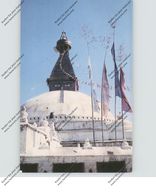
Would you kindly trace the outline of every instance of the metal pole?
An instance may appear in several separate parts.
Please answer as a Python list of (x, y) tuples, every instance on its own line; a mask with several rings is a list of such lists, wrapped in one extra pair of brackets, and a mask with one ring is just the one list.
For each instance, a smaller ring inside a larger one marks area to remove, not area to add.
[[(104, 146), (104, 134), (103, 121), (103, 102), (102, 104), (103, 100), (102, 95), (103, 90), (102, 92), (103, 88), (103, 82), (102, 80), (101, 93), (101, 123), (102, 137), (102, 143)], [(106, 45), (106, 48), (104, 58), (104, 66), (105, 66), (106, 57), (107, 53), (107, 49), (108, 49)], [(105, 67), (103, 67), (103, 68), (104, 68)], [(102, 74), (103, 74), (103, 73), (102, 72)]]
[[(115, 92), (115, 97), (114, 97), (115, 98), (115, 103), (114, 103), (114, 112), (115, 112), (115, 142), (117, 141), (117, 130), (116, 130), (116, 80), (114, 76), (114, 86), (115, 86), (115, 90), (114, 91)], [(114, 50), (115, 50), (115, 26), (114, 26), (114, 32), (113, 32)], [(116, 72), (115, 72), (115, 75), (116, 75)], [(115, 63), (115, 62), (114, 62)], [(115, 71), (116, 71), (116, 70)]]
[[(122, 108), (122, 129), (123, 137), (123, 141), (125, 141), (125, 136), (124, 125), (123, 112), (123, 105)], [(121, 100), (121, 105), (122, 103), (122, 98)]]
[(93, 88), (92, 84), (93, 86), (92, 80), (91, 78), (91, 98), (92, 112), (92, 121), (93, 135), (93, 142), (95, 147), (95, 129), (94, 116), (94, 111), (93, 98)]
[(117, 137), (116, 124), (116, 92), (115, 94), (115, 105), (114, 103), (115, 107), (114, 110), (115, 108), (115, 141), (117, 141)]
[(103, 130), (104, 132), (103, 127), (103, 109), (102, 100), (103, 102), (102, 93), (102, 86), (101, 88), (101, 122), (102, 136), (102, 143), (104, 146), (104, 133)]
[[(92, 70), (90, 70), (90, 76), (89, 74), (91, 86), (91, 103), (92, 117), (92, 122), (93, 136), (93, 144), (95, 147), (95, 130), (94, 115), (94, 111), (93, 96), (93, 89), (92, 74)], [(88, 56), (89, 59), (89, 45), (87, 41)], [(89, 64), (88, 65), (89, 67)]]

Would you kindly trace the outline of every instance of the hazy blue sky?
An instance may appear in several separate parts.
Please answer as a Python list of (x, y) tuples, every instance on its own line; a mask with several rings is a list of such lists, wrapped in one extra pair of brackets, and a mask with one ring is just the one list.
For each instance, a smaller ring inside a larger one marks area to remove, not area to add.
[[(89, 40), (93, 39), (94, 40), (90, 45), (90, 53), (93, 71), (93, 78), (95, 82), (101, 84), (102, 71), (105, 51), (102, 41), (102, 37), (110, 36), (112, 45), (112, 39), (113, 31), (108, 22), (129, 0), (78, 0), (78, 1), (73, 8), (75, 10), (67, 17), (63, 23), (58, 26), (55, 22), (76, 0), (25, 0), (22, 8), (21, 23), (21, 51), (24, 55), (21, 68), (21, 102), (22, 104), (33, 97), (48, 91), (46, 80), (49, 76), (58, 58), (58, 54), (53, 49), (55, 46), (57, 41), (60, 37), (62, 31), (66, 32), (68, 37), (72, 43), (72, 48), (70, 51), (70, 55), (71, 59), (76, 53), (77, 55), (73, 66), (78, 79), (84, 81), (88, 81), (88, 73), (87, 64), (88, 59), (86, 39), (82, 36), (84, 27), (90, 34)], [(116, 25), (115, 41), (116, 53), (119, 54), (119, 48), (122, 44), (124, 55), (132, 54), (131, 46), (132, 40), (132, 2), (127, 8), (127, 12), (119, 19)], [(126, 79), (126, 83), (129, 89), (125, 92), (131, 104), (132, 102), (132, 87), (131, 83), (132, 79), (132, 62), (131, 57), (126, 61), (128, 63), (124, 69)], [(114, 69), (114, 65), (112, 59), (109, 48), (106, 60), (107, 70), (108, 74)], [(90, 90), (89, 86), (80, 83), (80, 91), (90, 94)], [(114, 99), (113, 97), (114, 93), (114, 90), (110, 90), (110, 95), (112, 96), (110, 106), (113, 112)], [(96, 91), (99, 101), (100, 99), (100, 90), (98, 87)], [(114, 83), (113, 79), (109, 79), (110, 83), (110, 86), (114, 87)], [(120, 109), (120, 100), (118, 100), (118, 112)], [(120, 63), (118, 56), (117, 58), (117, 64)]]

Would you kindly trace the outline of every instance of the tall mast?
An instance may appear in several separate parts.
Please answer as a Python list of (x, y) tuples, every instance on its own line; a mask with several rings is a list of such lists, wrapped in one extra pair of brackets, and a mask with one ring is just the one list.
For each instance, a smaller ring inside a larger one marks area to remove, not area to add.
[[(103, 108), (104, 110), (103, 105), (103, 87), (105, 86), (102, 86), (103, 85), (103, 81), (101, 82), (102, 84), (101, 87), (101, 123), (102, 137), (102, 143), (104, 146), (104, 141), (105, 137), (104, 139), (104, 133), (103, 120), (104, 113), (103, 112)], [(108, 47), (106, 46), (104, 57), (104, 67), (105, 65), (105, 64), (107, 52)], [(103, 78), (103, 75), (102, 76)]]
[[(124, 130), (124, 113), (123, 113), (123, 104), (122, 105), (123, 95), (121, 91), (121, 120), (122, 120), (122, 135), (123, 135), (123, 141), (125, 141), (125, 130)], [(123, 51), (122, 51), (122, 48), (120, 48), (120, 56), (119, 56), (122, 63), (122, 59), (123, 59)], [(120, 88), (121, 88), (121, 73), (120, 73)], [(121, 72), (121, 71), (120, 71)], [(122, 91), (122, 90), (121, 90)]]
[(94, 116), (94, 109), (93, 96), (93, 83), (91, 78), (91, 98), (92, 112), (92, 121), (93, 135), (93, 141), (95, 147), (95, 129)]
[(93, 136), (93, 143), (95, 147), (95, 130), (94, 115), (94, 109), (93, 94), (93, 87), (92, 74), (91, 65), (89, 51), (89, 45), (87, 41), (88, 58), (88, 67), (90, 70), (89, 71), (89, 75), (91, 90), (91, 103), (92, 117), (92, 122)]
[[(121, 97), (121, 105), (122, 119), (122, 131), (123, 137), (123, 141), (125, 141), (125, 137), (124, 124), (124, 118), (123, 120), (124, 115), (123, 110), (122, 99), (123, 97)], [(122, 94), (120, 95), (122, 96)]]
[[(114, 102), (114, 107), (115, 121), (115, 143), (117, 140), (117, 134), (116, 121), (116, 80), (114, 76), (114, 88), (115, 86), (114, 93), (115, 96), (114, 99), (115, 97)], [(115, 48), (115, 26), (113, 26), (114, 31), (113, 34), (114, 50)], [(115, 73), (116, 75), (116, 71), (115, 69)]]

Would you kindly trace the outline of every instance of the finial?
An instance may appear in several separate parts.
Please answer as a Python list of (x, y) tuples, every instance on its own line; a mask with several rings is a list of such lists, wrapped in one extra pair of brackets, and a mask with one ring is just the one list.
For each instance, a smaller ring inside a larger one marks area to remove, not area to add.
[(71, 49), (71, 43), (68, 39), (66, 33), (63, 31), (59, 40), (57, 41), (56, 50), (60, 52), (60, 54), (61, 54)]
[(66, 32), (63, 31), (60, 38), (61, 39), (67, 40)]

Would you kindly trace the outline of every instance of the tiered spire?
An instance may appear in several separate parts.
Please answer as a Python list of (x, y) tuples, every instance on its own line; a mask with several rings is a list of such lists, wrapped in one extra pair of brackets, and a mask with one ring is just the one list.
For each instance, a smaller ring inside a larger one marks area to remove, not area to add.
[(49, 91), (62, 90), (78, 91), (78, 85), (77, 78), (75, 75), (74, 70), (71, 63), (69, 56), (69, 51), (71, 48), (71, 43), (68, 39), (65, 32), (62, 32), (60, 39), (57, 42), (56, 49), (60, 54), (60, 55), (51, 73), (50, 78), (47, 79), (47, 83), (49, 87)]

